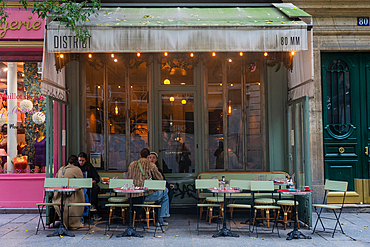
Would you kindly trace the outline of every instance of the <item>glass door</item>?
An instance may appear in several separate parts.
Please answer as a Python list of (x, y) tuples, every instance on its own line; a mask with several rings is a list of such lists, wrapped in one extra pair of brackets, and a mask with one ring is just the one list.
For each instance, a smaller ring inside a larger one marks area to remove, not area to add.
[(162, 166), (164, 173), (197, 173), (197, 152), (198, 146), (197, 141), (198, 131), (196, 117), (197, 117), (195, 103), (195, 91), (189, 91), (178, 93), (160, 91), (159, 94), (161, 101), (160, 105), (159, 122), (158, 135), (157, 135), (159, 147), (159, 160), (162, 160)]
[[(296, 188), (303, 189), (304, 186), (311, 186), (311, 178), (310, 155), (309, 120), (308, 95), (288, 103), (288, 136), (289, 158), (289, 173), (294, 176), (294, 180)], [(300, 220), (310, 226), (312, 225), (312, 205), (311, 195), (307, 196), (298, 196), (299, 205), (304, 205), (299, 207), (298, 208), (298, 213)]]

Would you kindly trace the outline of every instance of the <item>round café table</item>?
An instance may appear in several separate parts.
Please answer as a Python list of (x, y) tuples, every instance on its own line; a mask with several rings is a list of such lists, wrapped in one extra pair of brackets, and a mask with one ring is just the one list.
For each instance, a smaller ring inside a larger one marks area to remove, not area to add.
[(216, 234), (212, 236), (214, 237), (225, 236), (235, 237), (239, 237), (239, 235), (238, 234), (234, 234), (231, 230), (227, 229), (226, 218), (226, 213), (227, 215), (226, 209), (227, 211), (227, 206), (226, 193), (237, 193), (241, 192), (241, 189), (232, 189), (234, 188), (227, 190), (225, 189), (223, 190), (212, 188), (207, 189), (213, 193), (223, 193), (224, 195), (224, 213), (223, 228), (219, 230), (220, 231)]
[(63, 222), (64, 202), (64, 197), (65, 193), (70, 192), (74, 192), (81, 189), (78, 187), (71, 187), (65, 186), (67, 187), (53, 187), (45, 188), (45, 191), (50, 192), (60, 192), (61, 194), (61, 205), (60, 207), (61, 219), (59, 228), (53, 233), (52, 234), (48, 234), (47, 237), (58, 236), (64, 236), (75, 237), (75, 235), (74, 234), (69, 232), (67, 228), (66, 229)]
[(115, 236), (118, 237), (127, 237), (131, 236), (143, 238), (143, 235), (138, 234), (136, 230), (132, 227), (132, 197), (131, 195), (135, 193), (141, 193), (146, 191), (147, 189), (148, 188), (133, 189), (135, 190), (129, 189), (125, 189), (118, 187), (120, 188), (114, 188), (113, 191), (117, 193), (125, 193), (130, 195), (129, 200), (129, 223), (128, 228), (122, 233), (118, 235)]
[(311, 239), (311, 237), (310, 236), (306, 236), (301, 232), (298, 229), (298, 224), (296, 215), (297, 213), (296, 208), (297, 196), (302, 195), (306, 195), (311, 194), (314, 192), (311, 190), (305, 190), (297, 189), (293, 190), (287, 189), (282, 189), (277, 191), (283, 194), (290, 194), (294, 195), (294, 213), (295, 211), (294, 220), (294, 230), (290, 232), (287, 234), (288, 236), (286, 240), (292, 240), (293, 238), (298, 239), (300, 239), (301, 235), (304, 239)]

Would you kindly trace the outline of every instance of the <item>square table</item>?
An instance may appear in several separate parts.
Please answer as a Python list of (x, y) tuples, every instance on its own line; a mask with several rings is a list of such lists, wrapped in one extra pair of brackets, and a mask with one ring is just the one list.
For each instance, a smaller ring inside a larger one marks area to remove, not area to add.
[(45, 188), (45, 191), (50, 192), (61, 192), (61, 208), (60, 206), (61, 219), (59, 228), (53, 233), (52, 234), (48, 234), (47, 237), (58, 236), (68, 236), (72, 237), (76, 236), (74, 234), (69, 232), (67, 228), (66, 229), (63, 222), (64, 202), (64, 197), (65, 193), (70, 192), (74, 192), (81, 189), (78, 187), (74, 187), (62, 186), (60, 187), (53, 187)]
[(237, 193), (241, 192), (241, 189), (233, 189), (233, 188), (228, 190), (224, 189), (222, 190), (214, 188), (207, 189), (213, 193), (223, 193), (224, 195), (224, 215), (223, 228), (219, 230), (219, 232), (212, 237), (216, 237), (223, 236), (240, 237), (239, 236), (238, 234), (234, 234), (231, 230), (227, 229), (226, 220), (227, 201), (226, 200), (226, 193)]
[(129, 189), (123, 189), (123, 187), (120, 188), (114, 188), (113, 191), (117, 193), (125, 193), (130, 195), (129, 200), (130, 201), (129, 205), (129, 224), (127, 229), (122, 233), (118, 235), (116, 235), (116, 237), (120, 237), (131, 236), (143, 238), (143, 235), (138, 234), (136, 230), (132, 227), (132, 196), (130, 196), (134, 193), (141, 193), (146, 191), (147, 189), (147, 188)]
[(286, 240), (292, 240), (293, 238), (298, 239), (302, 236), (305, 239), (311, 239), (311, 237), (310, 236), (306, 236), (301, 232), (298, 229), (298, 224), (296, 214), (297, 213), (296, 208), (296, 197), (299, 195), (306, 195), (311, 194), (314, 192), (311, 190), (305, 190), (297, 189), (293, 190), (287, 189), (282, 189), (277, 191), (281, 192), (279, 193), (286, 194), (290, 194), (294, 195), (294, 214), (295, 212), (294, 219), (294, 230), (290, 232), (287, 234), (288, 236)]

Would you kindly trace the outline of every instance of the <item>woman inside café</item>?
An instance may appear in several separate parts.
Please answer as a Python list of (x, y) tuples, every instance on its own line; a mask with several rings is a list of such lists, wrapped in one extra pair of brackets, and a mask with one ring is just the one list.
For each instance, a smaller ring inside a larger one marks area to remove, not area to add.
[[(84, 226), (80, 222), (80, 218), (83, 213), (84, 207), (71, 207), (68, 212), (68, 203), (81, 203), (85, 202), (83, 190), (78, 190), (69, 195), (64, 196), (64, 209), (63, 220), (64, 224), (67, 229), (76, 229)], [(68, 159), (67, 164), (59, 169), (58, 174), (57, 172), (56, 178), (84, 178), (81, 170), (78, 166), (78, 159), (76, 155), (71, 155)], [(54, 203), (59, 203), (61, 200), (61, 195), (59, 192), (55, 192), (52, 201)], [(54, 206), (57, 213), (60, 217), (60, 210), (59, 206)], [(68, 220), (68, 215), (73, 216)], [(67, 227), (67, 223), (69, 224)]]

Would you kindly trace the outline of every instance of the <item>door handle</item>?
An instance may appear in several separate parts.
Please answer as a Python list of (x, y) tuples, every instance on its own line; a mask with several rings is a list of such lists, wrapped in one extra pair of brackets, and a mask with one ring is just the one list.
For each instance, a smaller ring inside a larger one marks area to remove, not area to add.
[(369, 155), (369, 147), (367, 145), (365, 148), (365, 154), (368, 155)]

